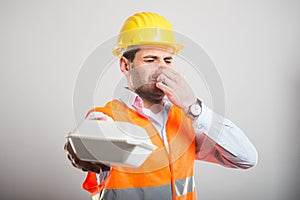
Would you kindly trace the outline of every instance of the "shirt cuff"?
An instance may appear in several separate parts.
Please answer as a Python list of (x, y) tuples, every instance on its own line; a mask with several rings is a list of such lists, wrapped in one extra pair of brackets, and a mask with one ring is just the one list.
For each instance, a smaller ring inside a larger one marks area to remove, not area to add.
[(221, 139), (223, 129), (231, 125), (224, 123), (227, 121), (226, 120), (223, 116), (216, 113), (204, 104), (202, 102), (202, 112), (198, 118), (196, 118), (193, 122), (193, 126), (196, 134), (200, 134), (204, 133), (216, 142), (221, 145), (223, 143)]
[(207, 132), (209, 129), (210, 125), (212, 121), (213, 113), (213, 111), (209, 108), (202, 102), (202, 111), (199, 117), (195, 118), (193, 122), (193, 125), (196, 132), (202, 131), (203, 132), (207, 133)]

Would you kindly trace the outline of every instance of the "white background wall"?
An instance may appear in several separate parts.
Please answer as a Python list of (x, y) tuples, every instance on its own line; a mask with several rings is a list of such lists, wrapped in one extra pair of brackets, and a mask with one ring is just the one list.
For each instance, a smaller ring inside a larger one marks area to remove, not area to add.
[(220, 1), (215, 0), (205, 1), (161, 1), (157, 0), (123, 1), (19, 1), (1, 0), (0, 5), (0, 118), (1, 122), (0, 131), (0, 199), (89, 199), (89, 194), (80, 188), (85, 174), (72, 167), (66, 157), (63, 147), (66, 133), (74, 127), (72, 101), (73, 89), (82, 64), (92, 50), (108, 39), (117, 34), (124, 20), (135, 12), (144, 11), (155, 11), (166, 17), (172, 23), (175, 30), (189, 37), (203, 48), (213, 61), (222, 79), (226, 97), (226, 116), (240, 126), (255, 145), (259, 153), (259, 164), (253, 169), (245, 171), (228, 169), (207, 163), (197, 162), (196, 168), (198, 195), (202, 200), (230, 199), (257, 200), (261, 199), (284, 200), (295, 200), (299, 194), (299, 149), (300, 71), (299, 60), (300, 10), (300, 2), (295, 0), (266, 0), (240, 1), (236, 0)]

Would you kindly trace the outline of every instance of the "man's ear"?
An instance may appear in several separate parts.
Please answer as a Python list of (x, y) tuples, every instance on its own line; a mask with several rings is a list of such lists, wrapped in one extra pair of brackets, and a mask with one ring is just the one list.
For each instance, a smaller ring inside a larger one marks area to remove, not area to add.
[(130, 66), (130, 61), (126, 58), (123, 56), (122, 56), (119, 61), (120, 69), (124, 75), (128, 75), (129, 74)]

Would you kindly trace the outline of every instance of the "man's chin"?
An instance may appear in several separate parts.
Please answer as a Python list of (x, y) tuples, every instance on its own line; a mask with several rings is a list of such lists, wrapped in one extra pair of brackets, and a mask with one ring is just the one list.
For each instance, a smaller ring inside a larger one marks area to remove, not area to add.
[(135, 92), (144, 100), (154, 103), (158, 103), (157, 104), (161, 102), (165, 95), (164, 92), (156, 87), (155, 84), (150, 84), (146, 86), (148, 87), (141, 87), (137, 89), (136, 90)]
[(163, 98), (165, 94), (164, 93), (161, 89), (157, 88), (155, 84), (154, 83), (153, 88), (152, 86), (150, 90), (149, 88), (149, 94), (153, 95), (159, 98), (159, 97)]

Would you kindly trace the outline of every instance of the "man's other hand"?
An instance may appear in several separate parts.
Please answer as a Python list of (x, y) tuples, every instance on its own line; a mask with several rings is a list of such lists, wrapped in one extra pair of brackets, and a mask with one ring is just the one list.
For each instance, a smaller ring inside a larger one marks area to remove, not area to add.
[(69, 141), (67, 139), (67, 143), (66, 141), (64, 148), (67, 152), (67, 156), (68, 158), (71, 162), (73, 166), (80, 169), (84, 171), (90, 171), (94, 172), (99, 173), (102, 171), (106, 171), (110, 170), (110, 167), (101, 163), (97, 163), (86, 161), (80, 160), (77, 156), (73, 150), (71, 145)]

